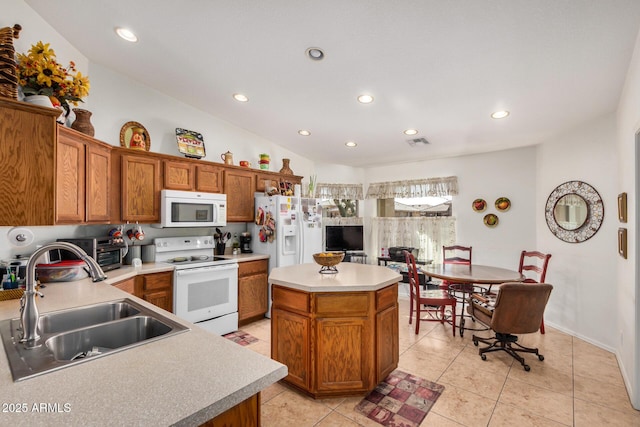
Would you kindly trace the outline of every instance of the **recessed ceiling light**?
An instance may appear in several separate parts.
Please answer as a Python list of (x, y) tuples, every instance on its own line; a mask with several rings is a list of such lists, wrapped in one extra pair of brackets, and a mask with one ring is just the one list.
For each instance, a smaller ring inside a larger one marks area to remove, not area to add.
[(137, 42), (138, 40), (137, 36), (130, 30), (125, 28), (119, 27), (118, 26), (115, 30), (118, 36), (127, 41), (132, 42)]
[(299, 130), (298, 133), (299, 134), (303, 136), (308, 136), (312, 133), (310, 131), (306, 130)]
[(409, 135), (416, 135), (418, 132), (418, 130), (414, 129), (408, 129), (404, 131), (404, 134)]
[(248, 101), (248, 97), (244, 95), (239, 93), (235, 93), (233, 96), (234, 99), (240, 102), (246, 102)]
[(373, 96), (369, 95), (361, 95), (357, 98), (360, 103), (367, 104), (373, 102), (374, 99)]
[(325, 55), (321, 48), (312, 47), (308, 48), (305, 52), (306, 54), (311, 60), (318, 61), (323, 59)]
[(491, 117), (495, 119), (501, 119), (506, 117), (509, 116), (510, 112), (505, 110), (500, 110), (502, 111), (497, 111), (491, 114)]
[(352, 141), (349, 141), (344, 144), (348, 147), (356, 147), (357, 145), (357, 143)]

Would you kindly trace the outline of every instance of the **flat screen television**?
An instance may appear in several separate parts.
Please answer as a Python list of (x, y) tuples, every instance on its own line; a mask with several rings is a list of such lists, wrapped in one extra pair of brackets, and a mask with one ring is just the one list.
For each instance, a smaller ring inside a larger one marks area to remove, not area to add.
[(346, 225), (336, 226), (328, 225), (326, 228), (326, 235), (325, 246), (327, 251), (364, 251), (363, 229), (363, 225)]

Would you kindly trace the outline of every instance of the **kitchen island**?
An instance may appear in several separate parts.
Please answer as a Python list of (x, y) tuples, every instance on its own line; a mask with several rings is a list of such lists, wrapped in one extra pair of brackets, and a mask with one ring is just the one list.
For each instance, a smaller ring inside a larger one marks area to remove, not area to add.
[(319, 274), (320, 266), (316, 264), (306, 264), (276, 268), (271, 271), (269, 282), (272, 288), (271, 354), (273, 359), (288, 366), (288, 374), (284, 381), (299, 390), (315, 398), (335, 397), (366, 394), (397, 367), (399, 356), (397, 284), (401, 277), (397, 272), (384, 267), (351, 263), (339, 263), (336, 274)]
[[(259, 392), (284, 377), (288, 371), (285, 366), (221, 337), (212, 334), (111, 285), (140, 275), (173, 270), (172, 265), (159, 264), (145, 264), (139, 269), (127, 267), (107, 272), (108, 281), (93, 283), (88, 279), (72, 282), (47, 284), (42, 291), (45, 297), (36, 300), (41, 313), (125, 298), (129, 298), (188, 327), (189, 331), (185, 332), (22, 381), (14, 383), (4, 350), (0, 351), (0, 394), (3, 398), (0, 425), (24, 426), (45, 425), (51, 426), (86, 425), (160, 425), (197, 426), (247, 402), (259, 418)], [(19, 317), (19, 300), (0, 301), (0, 319)]]

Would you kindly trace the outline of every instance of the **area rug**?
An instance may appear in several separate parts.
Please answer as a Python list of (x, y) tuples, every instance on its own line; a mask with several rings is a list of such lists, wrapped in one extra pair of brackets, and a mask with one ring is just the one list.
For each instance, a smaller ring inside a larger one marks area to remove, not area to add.
[(240, 345), (245, 346), (257, 341), (258, 339), (247, 333), (240, 330), (222, 336)]
[(418, 427), (443, 391), (445, 387), (399, 370), (395, 370), (357, 405), (355, 409), (370, 419), (384, 426), (403, 427)]

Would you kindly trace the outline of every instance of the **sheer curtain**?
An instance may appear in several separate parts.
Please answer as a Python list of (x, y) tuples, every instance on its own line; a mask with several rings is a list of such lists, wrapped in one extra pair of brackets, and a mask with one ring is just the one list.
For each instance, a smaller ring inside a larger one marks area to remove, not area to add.
[(406, 246), (420, 249), (417, 258), (422, 259), (431, 259), (435, 263), (442, 263), (442, 246), (455, 244), (455, 218), (451, 217), (373, 217), (371, 234), (372, 246), (379, 254), (382, 247), (386, 248), (400, 246)]

